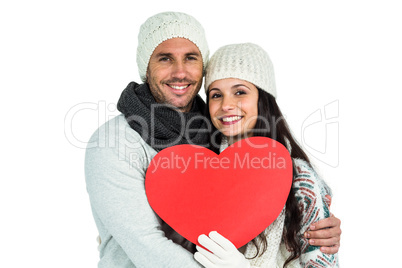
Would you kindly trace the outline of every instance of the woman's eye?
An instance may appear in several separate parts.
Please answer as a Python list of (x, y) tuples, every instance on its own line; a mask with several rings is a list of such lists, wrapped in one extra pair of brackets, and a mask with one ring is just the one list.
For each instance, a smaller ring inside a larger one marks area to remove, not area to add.
[(215, 93), (210, 96), (211, 99), (216, 98), (222, 97), (221, 96), (221, 94)]
[(246, 94), (246, 92), (242, 90), (240, 90), (236, 92), (235, 95), (241, 95)]

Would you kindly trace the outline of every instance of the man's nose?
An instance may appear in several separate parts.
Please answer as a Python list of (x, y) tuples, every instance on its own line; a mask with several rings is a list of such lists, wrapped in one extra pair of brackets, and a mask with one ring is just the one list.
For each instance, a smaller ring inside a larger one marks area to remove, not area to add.
[(173, 66), (172, 76), (176, 78), (182, 79), (186, 77), (186, 67), (184, 63), (179, 61), (177, 62), (175, 62), (175, 64)]

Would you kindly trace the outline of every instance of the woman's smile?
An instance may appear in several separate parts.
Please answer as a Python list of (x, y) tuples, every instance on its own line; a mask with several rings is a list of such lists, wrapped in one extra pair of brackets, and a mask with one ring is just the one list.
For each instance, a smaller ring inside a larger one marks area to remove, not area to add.
[(230, 115), (228, 116), (224, 116), (218, 119), (222, 122), (223, 125), (230, 125), (235, 124), (239, 122), (240, 122), (243, 117), (244, 116)]

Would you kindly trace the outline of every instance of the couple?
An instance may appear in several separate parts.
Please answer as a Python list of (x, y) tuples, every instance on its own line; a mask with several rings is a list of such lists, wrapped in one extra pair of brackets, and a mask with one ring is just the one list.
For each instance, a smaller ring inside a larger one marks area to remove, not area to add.
[[(272, 63), (265, 51), (255, 44), (239, 44), (222, 47), (209, 59), (209, 51), (202, 26), (192, 17), (186, 14), (174, 12), (165, 12), (151, 17), (140, 28), (137, 53), (137, 64), (143, 84), (130, 83), (119, 98), (118, 109), (123, 113), (99, 128), (91, 138), (90, 143), (97, 142), (97, 147), (87, 149), (85, 170), (87, 186), (93, 214), (100, 236), (100, 259), (98, 267), (202, 267), (306, 267), (338, 267), (337, 253), (340, 237), (340, 221), (329, 214), (330, 193), (324, 182), (317, 177), (306, 155), (293, 138), (275, 100), (276, 93)], [(294, 170), (293, 186), (283, 211), (267, 229), (243, 248), (237, 250), (230, 241), (215, 232), (200, 235), (199, 242), (208, 250), (196, 248), (167, 226), (152, 210), (147, 201), (144, 184), (146, 170), (152, 158), (162, 149), (179, 144), (199, 144), (219, 151), (240, 139), (254, 135), (271, 137), (285, 145), (289, 150), (293, 160)], [(198, 94), (204, 73), (208, 109)], [(213, 124), (211, 131), (209, 117)], [(217, 140), (209, 140), (212, 135)], [(219, 131), (218, 136), (212, 131)]]

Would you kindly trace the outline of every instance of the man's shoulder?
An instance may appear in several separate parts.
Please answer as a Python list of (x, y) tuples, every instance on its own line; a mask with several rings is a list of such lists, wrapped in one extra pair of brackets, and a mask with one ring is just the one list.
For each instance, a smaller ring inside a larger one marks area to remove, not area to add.
[(129, 169), (131, 173), (135, 170), (140, 172), (144, 172), (152, 159), (157, 153), (154, 149), (145, 142), (140, 135), (130, 127), (123, 115), (118, 115), (99, 127), (94, 133), (88, 143), (85, 155), (85, 165), (88, 173), (99, 170), (101, 167), (103, 170), (124, 169)]
[(120, 114), (110, 119), (101, 125), (95, 130), (90, 139), (89, 142), (97, 140), (100, 141), (112, 140), (115, 138), (119, 138), (123, 137), (130, 138), (141, 139), (140, 134), (131, 128), (123, 114)]
[(123, 114), (119, 114), (98, 127), (94, 132), (90, 138), (87, 144), (87, 151), (94, 148), (99, 149), (117, 149), (122, 147), (126, 147), (132, 149), (138, 149), (153, 150), (144, 140), (139, 133), (130, 127), (126, 119)]

